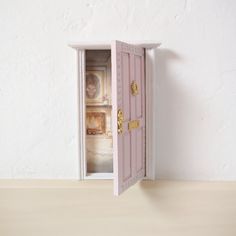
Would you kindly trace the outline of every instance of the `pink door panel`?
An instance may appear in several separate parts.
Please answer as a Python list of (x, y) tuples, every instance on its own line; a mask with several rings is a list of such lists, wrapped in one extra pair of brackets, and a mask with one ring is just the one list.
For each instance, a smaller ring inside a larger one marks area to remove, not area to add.
[[(113, 106), (112, 110), (113, 134), (113, 146), (114, 180), (114, 194), (118, 195), (145, 176), (145, 98), (144, 53), (144, 49), (140, 47), (116, 41), (112, 45), (112, 98)], [(123, 129), (122, 133), (118, 133), (117, 126), (118, 119), (117, 118), (118, 111), (122, 111), (123, 117)], [(135, 120), (139, 121), (139, 127), (134, 129), (129, 130), (129, 122)], [(136, 95), (132, 95), (131, 90), (131, 83), (134, 82), (137, 84), (138, 92)]]

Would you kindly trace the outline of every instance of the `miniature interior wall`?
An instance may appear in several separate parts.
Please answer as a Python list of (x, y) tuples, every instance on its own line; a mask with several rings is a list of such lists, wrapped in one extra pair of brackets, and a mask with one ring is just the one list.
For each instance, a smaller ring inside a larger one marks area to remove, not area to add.
[(109, 173), (113, 172), (112, 145), (111, 108), (111, 50), (86, 50), (86, 86), (85, 90), (86, 98), (86, 148), (87, 170), (88, 173)]
[(78, 89), (76, 51), (67, 46), (71, 42), (123, 40), (127, 42), (147, 40), (163, 43), (157, 51), (157, 76), (153, 85), (155, 96), (153, 100), (153, 112), (155, 137), (152, 144), (155, 152), (157, 178), (197, 180), (236, 180), (236, 157), (235, 140), (236, 128), (235, 124), (236, 116), (236, 43), (236, 1), (208, 0), (177, 0), (173, 1), (153, 0), (148, 1), (116, 0), (98, 0), (22, 1), (1, 1), (0, 14), (1, 41), (0, 46), (0, 178), (78, 179), (79, 174), (78, 113)]

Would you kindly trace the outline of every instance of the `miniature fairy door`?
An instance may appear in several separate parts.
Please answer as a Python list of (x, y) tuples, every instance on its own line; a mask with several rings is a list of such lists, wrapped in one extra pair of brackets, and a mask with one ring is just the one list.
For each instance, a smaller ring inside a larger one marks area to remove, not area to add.
[(111, 50), (112, 56), (112, 104), (113, 126), (113, 152), (114, 174), (114, 194), (118, 195), (124, 191), (129, 187), (145, 176), (145, 82), (144, 53), (144, 48), (117, 41), (112, 44)]

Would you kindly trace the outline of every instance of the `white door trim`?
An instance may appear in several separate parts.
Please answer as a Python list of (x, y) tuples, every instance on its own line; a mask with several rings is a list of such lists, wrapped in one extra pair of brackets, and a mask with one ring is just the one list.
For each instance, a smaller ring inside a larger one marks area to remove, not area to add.
[(75, 51), (77, 51), (77, 62), (78, 70), (77, 68), (78, 84), (78, 112), (77, 119), (79, 124), (78, 127), (78, 139), (79, 147), (78, 145), (79, 163), (79, 180), (83, 180), (86, 175), (86, 134), (85, 129), (86, 125), (85, 121), (86, 117), (85, 111), (86, 113), (85, 102), (85, 74), (86, 70), (85, 65), (85, 50), (81, 49)]
[(149, 179), (154, 180), (155, 178), (155, 160), (156, 156), (154, 152), (155, 143), (154, 142), (156, 141), (154, 136), (155, 134), (153, 130), (153, 122), (155, 122), (154, 117), (153, 111), (154, 111), (153, 107), (154, 101), (153, 103), (154, 95), (153, 87), (154, 83), (153, 82), (155, 78), (156, 80), (155, 65), (155, 49), (151, 48), (153, 49), (146, 49), (145, 52), (145, 63), (146, 77), (145, 81), (146, 89), (146, 179)]

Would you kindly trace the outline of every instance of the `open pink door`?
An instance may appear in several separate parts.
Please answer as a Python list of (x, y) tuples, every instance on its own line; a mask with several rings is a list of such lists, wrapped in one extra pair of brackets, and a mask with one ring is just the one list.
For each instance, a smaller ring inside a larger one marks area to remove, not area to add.
[(145, 176), (145, 93), (144, 48), (116, 41), (112, 45), (112, 102), (113, 142), (114, 183), (114, 194), (118, 195)]

